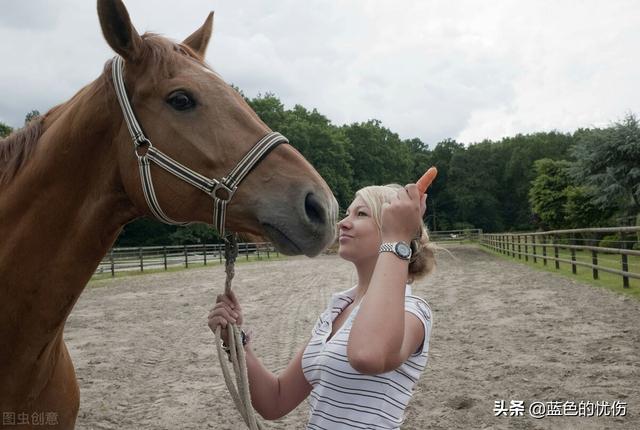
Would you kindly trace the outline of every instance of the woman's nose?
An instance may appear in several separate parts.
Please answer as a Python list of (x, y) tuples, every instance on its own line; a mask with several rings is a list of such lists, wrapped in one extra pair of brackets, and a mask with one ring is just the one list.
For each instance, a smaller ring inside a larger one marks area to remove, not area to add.
[(351, 224), (347, 216), (337, 223), (338, 227), (340, 228), (349, 229), (351, 226)]

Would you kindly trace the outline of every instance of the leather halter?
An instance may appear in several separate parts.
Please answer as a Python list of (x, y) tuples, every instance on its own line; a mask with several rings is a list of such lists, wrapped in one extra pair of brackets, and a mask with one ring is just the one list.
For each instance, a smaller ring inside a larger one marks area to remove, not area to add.
[(113, 60), (112, 73), (115, 90), (128, 128), (135, 146), (134, 151), (137, 157), (144, 196), (151, 211), (159, 220), (167, 224), (184, 225), (189, 223), (176, 221), (167, 216), (161, 208), (155, 193), (150, 168), (151, 162), (206, 193), (214, 199), (213, 218), (213, 224), (223, 239), (225, 235), (225, 224), (226, 208), (242, 180), (273, 148), (282, 143), (290, 143), (281, 133), (272, 132), (264, 136), (242, 159), (229, 174), (221, 179), (210, 179), (177, 162), (153, 146), (142, 130), (136, 118), (128, 98), (123, 78), (124, 62), (123, 57), (117, 56)]

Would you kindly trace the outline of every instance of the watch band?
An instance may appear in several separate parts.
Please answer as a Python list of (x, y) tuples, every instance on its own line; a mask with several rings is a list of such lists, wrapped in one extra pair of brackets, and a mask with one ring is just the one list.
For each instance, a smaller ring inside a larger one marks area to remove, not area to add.
[(386, 252), (391, 252), (395, 253), (395, 247), (397, 242), (388, 242), (386, 243), (382, 243), (379, 250), (379, 253)]
[[(379, 253), (386, 252), (391, 252), (395, 254), (399, 258), (406, 261), (410, 260), (412, 254), (412, 250), (408, 244), (404, 242), (386, 242), (382, 243), (379, 249)], [(399, 247), (400, 249), (404, 248), (404, 253), (399, 252)]]

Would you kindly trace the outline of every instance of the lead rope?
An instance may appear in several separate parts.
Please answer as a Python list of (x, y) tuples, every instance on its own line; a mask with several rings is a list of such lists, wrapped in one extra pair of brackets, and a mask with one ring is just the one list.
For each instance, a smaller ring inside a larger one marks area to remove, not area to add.
[[(239, 327), (234, 324), (230, 324), (227, 328), (229, 334), (228, 338), (229, 342), (230, 357), (235, 375), (235, 385), (229, 367), (227, 354), (222, 350), (221, 329), (219, 325), (216, 329), (215, 334), (218, 357), (227, 387), (234, 403), (245, 423), (250, 430), (263, 430), (264, 426), (257, 418), (251, 402), (245, 353), (242, 343), (242, 338)], [(225, 287), (225, 294), (229, 294), (231, 290), (231, 283), (235, 273), (234, 268), (234, 264), (238, 254), (237, 235), (233, 234), (225, 237), (225, 270), (226, 274)]]

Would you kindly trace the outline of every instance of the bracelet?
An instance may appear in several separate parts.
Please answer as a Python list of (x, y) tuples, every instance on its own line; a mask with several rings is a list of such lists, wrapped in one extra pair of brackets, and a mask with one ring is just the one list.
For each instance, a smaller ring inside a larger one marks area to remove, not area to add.
[[(243, 347), (246, 346), (250, 339), (249, 340), (249, 335), (247, 335), (242, 329), (240, 330), (242, 345)], [(230, 356), (231, 352), (229, 346), (224, 343), (224, 341), (222, 341), (222, 347), (225, 352)]]

